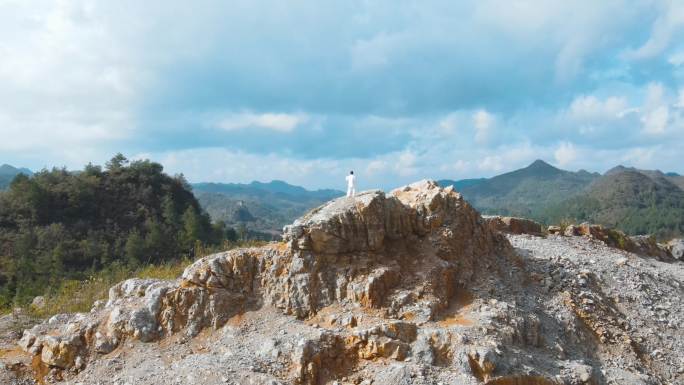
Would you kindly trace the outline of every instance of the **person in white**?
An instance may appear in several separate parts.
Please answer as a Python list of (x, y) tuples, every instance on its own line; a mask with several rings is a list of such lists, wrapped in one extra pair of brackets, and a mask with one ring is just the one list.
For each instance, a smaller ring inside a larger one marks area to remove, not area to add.
[(350, 174), (346, 177), (347, 185), (347, 197), (353, 197), (355, 194), (355, 184), (356, 186), (355, 179), (356, 179), (353, 171), (350, 171)]

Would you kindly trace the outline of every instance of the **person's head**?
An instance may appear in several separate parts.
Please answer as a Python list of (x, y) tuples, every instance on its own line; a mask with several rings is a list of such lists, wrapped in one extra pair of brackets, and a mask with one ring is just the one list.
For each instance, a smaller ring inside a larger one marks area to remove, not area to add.
[(354, 173), (353, 169), (351, 172), (350, 170), (350, 175), (353, 175)]

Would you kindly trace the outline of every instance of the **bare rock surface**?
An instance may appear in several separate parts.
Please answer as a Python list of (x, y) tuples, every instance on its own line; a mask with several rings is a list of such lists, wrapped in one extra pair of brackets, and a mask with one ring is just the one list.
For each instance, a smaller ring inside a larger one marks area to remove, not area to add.
[(520, 234), (543, 235), (544, 232), (540, 223), (529, 219), (524, 218), (500, 216), (483, 216), (483, 218), (492, 230), (513, 234)]
[(25, 360), (12, 370), (0, 366), (0, 375), (14, 375), (3, 383), (22, 384), (34, 381), (17, 373), (23, 372), (44, 383), (133, 385), (172, 384), (541, 384), (680, 384), (684, 382), (683, 300), (684, 267), (683, 263), (655, 259), (609, 246), (597, 237), (581, 236), (502, 234), (493, 228), (457, 193), (426, 180), (391, 192), (369, 191), (352, 198), (338, 198), (312, 211), (285, 229), (286, 242), (210, 255), (191, 264), (177, 281), (129, 279), (111, 288), (107, 302), (95, 304), (91, 313), (58, 315), (25, 331), (13, 351)]

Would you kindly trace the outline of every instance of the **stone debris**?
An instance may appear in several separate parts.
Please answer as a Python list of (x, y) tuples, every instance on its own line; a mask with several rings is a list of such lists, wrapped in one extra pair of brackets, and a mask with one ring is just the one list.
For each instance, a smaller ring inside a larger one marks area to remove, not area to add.
[[(541, 225), (518, 218), (482, 217), (456, 192), (427, 180), (386, 193), (379, 191), (362, 192), (353, 198), (338, 198), (312, 211), (284, 229), (285, 242), (215, 254), (190, 264), (179, 279), (170, 281), (131, 279), (112, 286), (107, 301), (97, 302), (89, 313), (57, 315), (10, 338), (11, 344), (0, 346), (0, 384), (51, 383), (118, 385), (131, 384), (341, 384), (540, 384), (679, 384), (684, 382), (683, 295), (684, 265), (675, 258), (676, 242), (663, 249), (649, 238), (622, 238), (605, 229), (587, 224), (572, 226), (543, 235)], [(637, 245), (629, 250), (614, 247), (622, 239)]]

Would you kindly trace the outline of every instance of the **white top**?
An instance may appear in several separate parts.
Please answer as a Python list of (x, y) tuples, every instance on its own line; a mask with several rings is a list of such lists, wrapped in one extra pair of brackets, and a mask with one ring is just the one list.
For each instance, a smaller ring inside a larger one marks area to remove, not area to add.
[(351, 174), (347, 176), (345, 178), (348, 184), (348, 187), (354, 187), (355, 185), (355, 175)]

